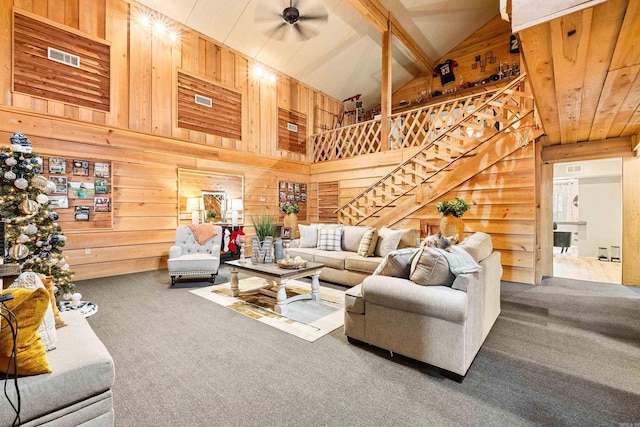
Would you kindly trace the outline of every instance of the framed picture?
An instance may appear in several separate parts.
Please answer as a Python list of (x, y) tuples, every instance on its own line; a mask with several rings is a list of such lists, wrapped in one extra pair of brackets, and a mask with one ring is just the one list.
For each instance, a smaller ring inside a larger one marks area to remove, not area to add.
[(488, 51), (487, 53), (486, 51), (485, 58), (486, 59), (488, 59), (492, 57), (493, 56), (493, 52), (492, 51)]
[(85, 160), (75, 160), (74, 158), (73, 163), (73, 175), (80, 176), (88, 176), (89, 174), (89, 161)]
[(76, 199), (80, 199), (93, 198), (95, 194), (95, 188), (93, 182), (70, 182), (68, 185), (68, 194), (69, 198)]
[(109, 212), (111, 211), (110, 204), (110, 198), (106, 197), (96, 197), (94, 200), (94, 212)]
[(67, 208), (69, 207), (68, 202), (68, 197), (66, 196), (49, 196), (50, 207), (53, 209), (58, 209)]
[(104, 179), (95, 179), (94, 183), (95, 189), (95, 194), (105, 194), (109, 193), (108, 188), (108, 180)]
[(74, 211), (74, 219), (77, 221), (88, 221), (89, 219), (90, 212), (90, 208), (87, 206), (75, 206)]
[(472, 69), (477, 69), (478, 64), (476, 63), (472, 63), (471, 66)]
[(291, 227), (282, 227), (281, 233), (281, 237), (284, 239), (290, 239), (291, 237)]
[(62, 158), (54, 157), (50, 158), (49, 159), (49, 173), (56, 174), (65, 174), (66, 172), (66, 159)]
[(109, 163), (95, 162), (94, 167), (94, 176), (96, 177), (105, 178), (109, 178), (110, 174), (110, 167)]
[(51, 176), (50, 175), (49, 180), (54, 183), (56, 187), (54, 191), (53, 190), (53, 194), (67, 194), (67, 177), (65, 176)]

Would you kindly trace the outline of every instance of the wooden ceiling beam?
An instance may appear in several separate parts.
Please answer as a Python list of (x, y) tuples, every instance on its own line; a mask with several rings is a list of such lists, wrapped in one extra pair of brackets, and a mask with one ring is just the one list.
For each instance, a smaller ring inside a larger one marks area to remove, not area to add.
[(392, 33), (416, 58), (416, 65), (422, 72), (432, 72), (434, 63), (423, 50), (419, 46), (391, 13), (377, 0), (348, 0), (352, 7), (362, 15), (366, 19), (381, 33), (388, 31), (390, 25)]
[(544, 146), (542, 150), (542, 161), (545, 163), (556, 163), (591, 160), (622, 157), (632, 157), (636, 156), (634, 149), (635, 142), (631, 136), (623, 136), (625, 137), (610, 138), (601, 140)]

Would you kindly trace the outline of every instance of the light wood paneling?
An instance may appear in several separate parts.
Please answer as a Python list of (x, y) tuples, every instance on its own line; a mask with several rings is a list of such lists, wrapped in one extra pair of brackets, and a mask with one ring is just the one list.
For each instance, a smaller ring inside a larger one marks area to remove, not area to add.
[(640, 158), (634, 158), (632, 159), (623, 159), (622, 187), (623, 211), (622, 226), (623, 230), (622, 255), (622, 283), (626, 285), (631, 285), (640, 286), (640, 263), (637, 262), (637, 253), (640, 246), (640, 194), (637, 188), (640, 177)]
[[(284, 108), (278, 108), (278, 149), (294, 152), (302, 154), (306, 154), (307, 146), (306, 142), (307, 130), (307, 119), (306, 115), (295, 111), (288, 110)], [(295, 132), (288, 129), (289, 124), (295, 125), (297, 129)]]

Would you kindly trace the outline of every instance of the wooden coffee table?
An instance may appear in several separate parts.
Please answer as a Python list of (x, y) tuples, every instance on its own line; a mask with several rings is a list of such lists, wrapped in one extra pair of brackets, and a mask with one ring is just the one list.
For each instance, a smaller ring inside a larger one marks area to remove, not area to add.
[[(243, 263), (238, 260), (224, 262), (231, 267), (231, 289), (233, 296), (238, 297), (236, 296), (259, 293), (273, 297), (275, 297), (277, 302), (274, 308), (274, 311), (281, 314), (286, 314), (288, 304), (295, 301), (309, 299), (319, 302), (321, 301), (321, 296), (319, 292), (319, 276), (324, 264), (318, 263), (308, 262), (306, 267), (295, 269), (284, 269), (279, 267), (274, 263), (253, 263), (249, 260)], [(288, 298), (286, 294), (286, 283), (290, 280), (307, 276), (311, 276), (312, 280), (311, 285), (311, 294), (306, 294), (298, 295)], [(238, 287), (238, 273), (240, 272), (263, 278), (267, 280), (264, 286), (259, 288), (241, 292)], [(279, 287), (276, 292), (270, 290), (275, 286)]]

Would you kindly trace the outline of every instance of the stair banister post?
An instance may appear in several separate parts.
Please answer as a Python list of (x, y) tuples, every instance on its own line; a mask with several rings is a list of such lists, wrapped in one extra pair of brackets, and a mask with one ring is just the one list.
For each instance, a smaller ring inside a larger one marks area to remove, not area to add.
[(392, 108), (392, 32), (389, 20), (387, 20), (387, 30), (382, 35), (382, 61), (381, 96), (381, 151), (389, 150), (390, 117)]

